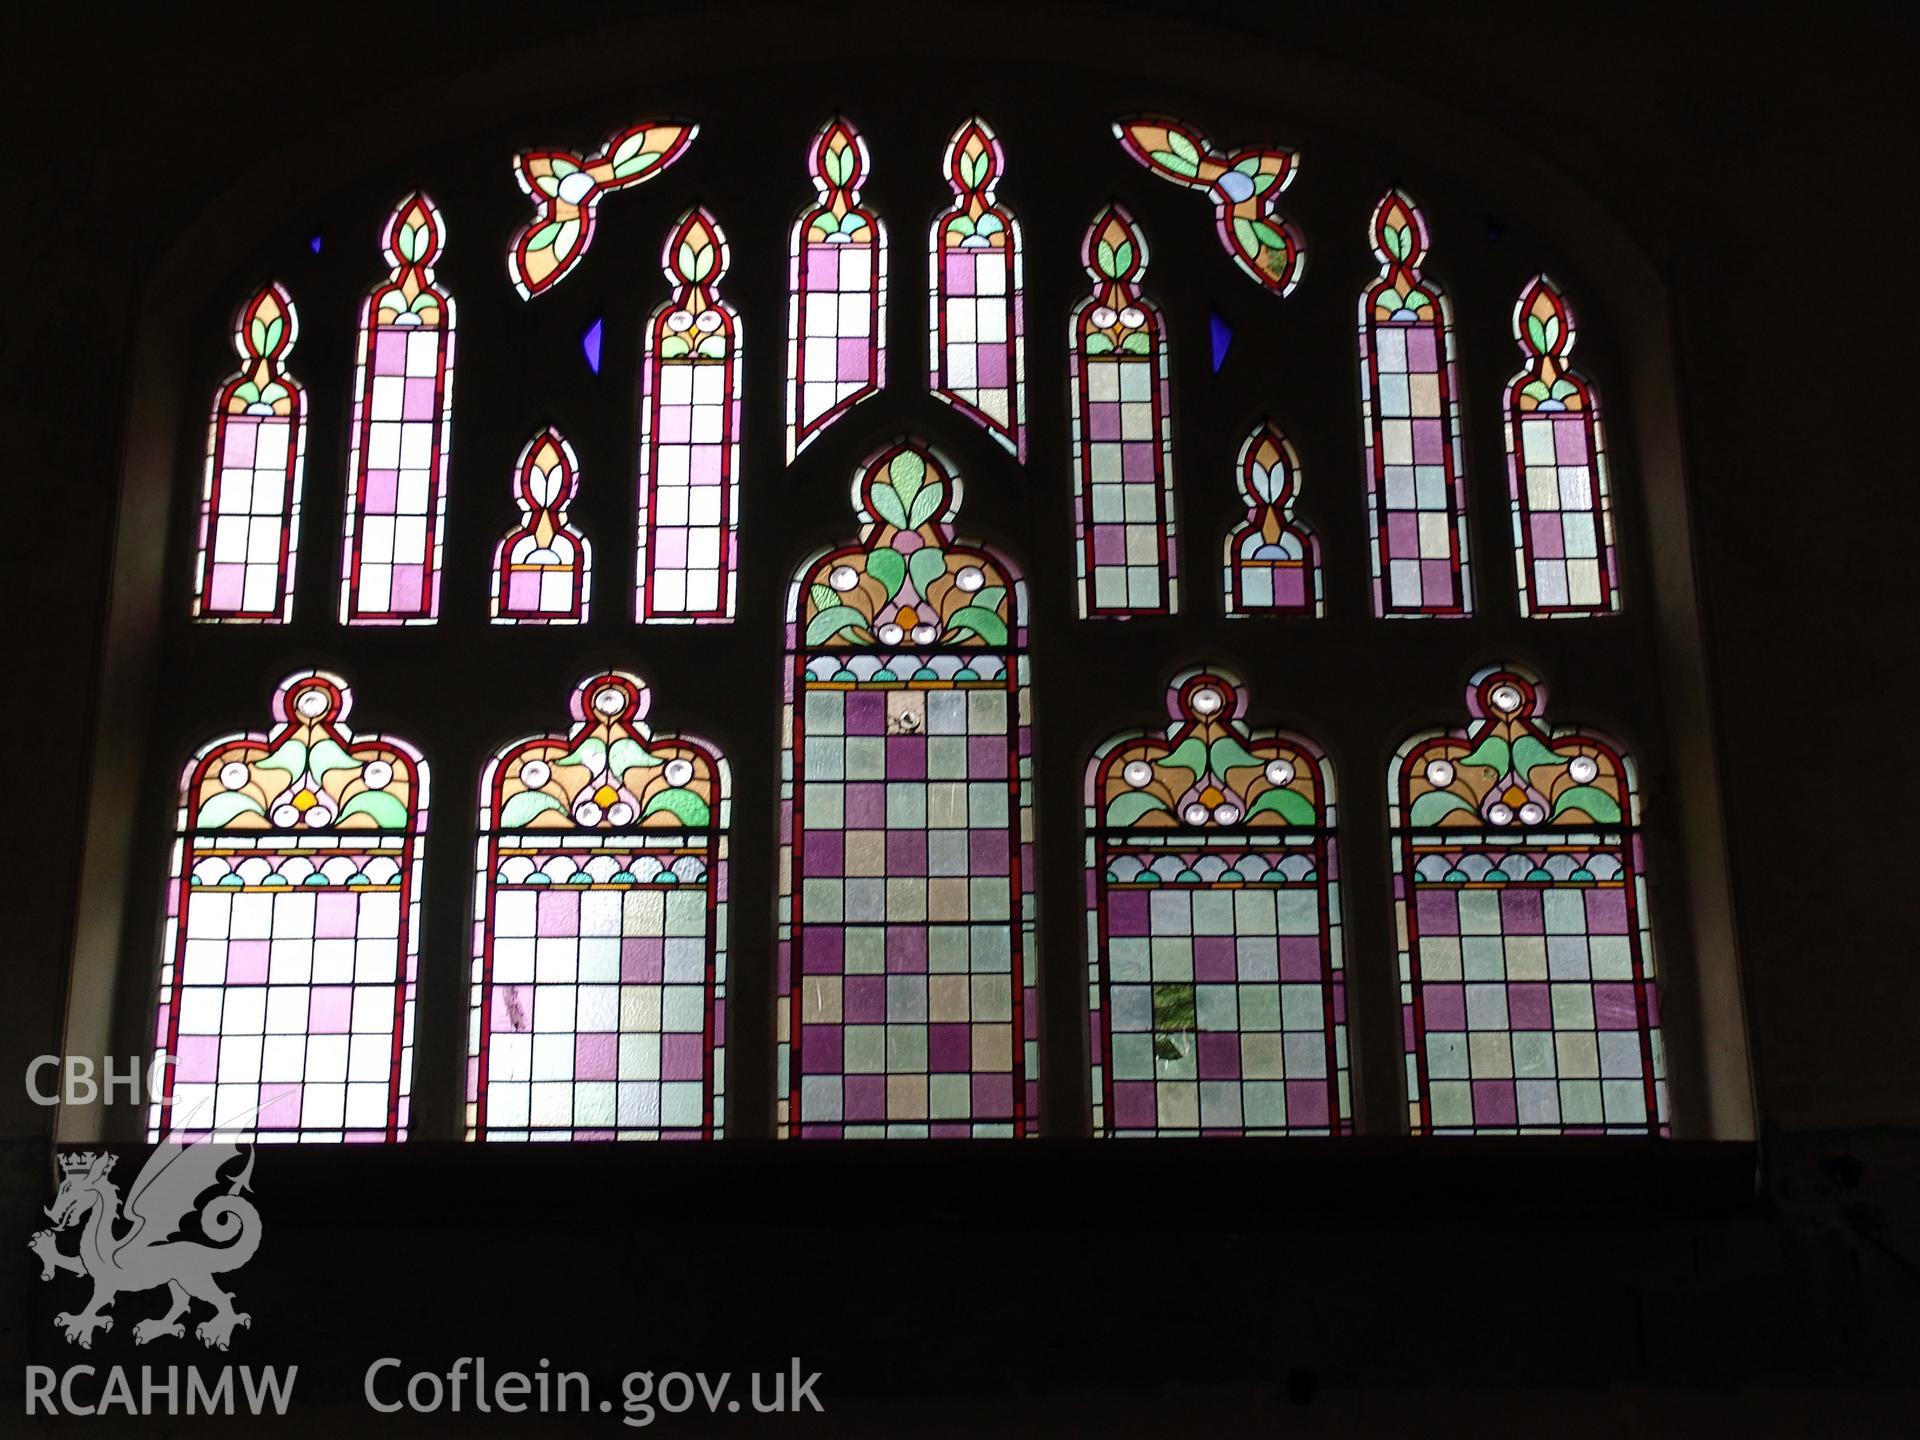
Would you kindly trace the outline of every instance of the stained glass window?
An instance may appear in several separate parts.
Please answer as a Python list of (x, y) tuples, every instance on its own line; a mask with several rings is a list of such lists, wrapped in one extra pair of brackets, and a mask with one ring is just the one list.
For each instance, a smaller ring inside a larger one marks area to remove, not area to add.
[(1224, 556), (1225, 612), (1230, 618), (1264, 614), (1321, 615), (1323, 611), (1318, 538), (1293, 513), (1299, 486), (1300, 465), (1291, 444), (1275, 424), (1263, 422), (1243, 441), (1237, 461), (1237, 474), (1247, 517), (1227, 533)]
[(285, 288), (273, 283), (250, 298), (236, 317), (233, 340), (242, 360), (239, 370), (214, 395), (200, 518), (193, 616), (206, 621), (284, 622), (290, 620), (297, 553), (307, 416), (305, 390), (284, 368), (298, 336), (298, 315)]
[(1521, 612), (1530, 617), (1588, 616), (1617, 612), (1620, 605), (1611, 505), (1597, 389), (1567, 362), (1576, 336), (1573, 310), (1554, 283), (1542, 274), (1524, 289), (1514, 311), (1514, 334), (1527, 360), (1506, 391), (1508, 463)]
[(583, 259), (593, 239), (599, 204), (607, 194), (649, 181), (680, 158), (698, 133), (698, 126), (682, 120), (644, 121), (612, 135), (597, 152), (589, 156), (555, 148), (522, 152), (515, 157), (515, 178), (536, 209), (534, 218), (519, 228), (508, 243), (508, 274), (522, 297), (528, 300), (557, 284)]
[(1024, 388), (1023, 259), (1020, 222), (995, 194), (1006, 163), (1000, 140), (985, 121), (975, 116), (962, 124), (950, 140), (945, 159), (946, 176), (955, 198), (953, 206), (934, 220), (930, 240), (930, 388), (935, 395), (978, 423), (1018, 458), (1025, 459)]
[(860, 188), (870, 170), (866, 142), (845, 119), (836, 117), (812, 137), (808, 165), (819, 198), (800, 213), (791, 232), (787, 431), (789, 460), (855, 405), (877, 393), (885, 381), (886, 231), (878, 216), (861, 204)]
[(1008, 562), (952, 532), (962, 484), (950, 464), (917, 441), (899, 439), (862, 466), (854, 490), (860, 538), (812, 559), (798, 575), (791, 600), (783, 791), (779, 967), (777, 1126), (783, 1137), (1025, 1136), (1036, 1132), (1038, 1103), (1033, 890), (1032, 754), (1022, 584)]
[(1471, 612), (1462, 434), (1450, 306), (1441, 289), (1421, 272), (1429, 241), (1424, 216), (1406, 193), (1393, 189), (1375, 207), (1370, 226), (1371, 243), (1382, 272), (1359, 297), (1359, 350), (1374, 603), (1376, 616), (1463, 616)]
[(726, 236), (706, 210), (695, 208), (682, 215), (667, 238), (662, 261), (673, 292), (648, 323), (643, 354), (636, 617), (643, 622), (723, 622), (733, 619), (737, 548), (742, 330), (739, 314), (716, 293), (730, 263)]
[(1076, 534), (1080, 613), (1083, 618), (1170, 614), (1177, 609), (1171, 418), (1167, 336), (1160, 312), (1138, 289), (1148, 261), (1146, 240), (1124, 208), (1114, 205), (1099, 213), (1085, 235), (1081, 259), (1094, 283), (1092, 293), (1075, 307), (1070, 322), (1072, 422), (1075, 469)]
[(405, 198), (389, 217), (384, 252), (392, 271), (366, 298), (361, 314), (342, 567), (341, 616), (343, 624), (432, 624), (438, 614), (452, 398), (455, 313), (453, 300), (434, 284), (433, 265), (444, 244), (445, 232), (438, 208), (423, 194)]
[(1666, 1133), (1665, 1081), (1634, 777), (1631, 761), (1615, 743), (1592, 734), (1545, 728), (1545, 687), (1517, 666), (1494, 666), (1476, 673), (1468, 688), (1467, 728), (1417, 737), (1401, 748), (1389, 776), (1410, 1120), (1415, 1132)]
[(1347, 1133), (1351, 1118), (1332, 768), (1313, 745), (1298, 736), (1248, 727), (1244, 686), (1223, 672), (1194, 670), (1177, 677), (1166, 693), (1172, 722), (1163, 733), (1126, 733), (1100, 747), (1087, 771), (1092, 1092), (1095, 1134), (1129, 1136)]
[(218, 1132), (270, 1141), (394, 1141), (406, 1138), (412, 1056), (421, 854), (427, 811), (427, 765), (415, 749), (394, 737), (354, 734), (344, 723), (353, 694), (338, 676), (307, 670), (285, 679), (273, 695), (271, 731), (220, 738), (199, 751), (184, 776), (167, 911), (155, 1033), (156, 1049), (175, 1058), (149, 1120), (149, 1138)]
[(705, 741), (653, 733), (644, 723), (651, 697), (644, 681), (617, 670), (590, 676), (573, 691), (571, 730), (517, 741), (498, 752), (483, 777), (468, 1070), (468, 1138), (503, 1140), (703, 1139), (723, 1130), (729, 780), (725, 762)]
[(492, 619), (497, 624), (552, 624), (583, 623), (588, 619), (592, 576), (591, 542), (570, 523), (567, 512), (579, 488), (579, 466), (571, 446), (558, 430), (548, 426), (523, 447), (514, 467), (514, 498), (521, 512), (519, 524), (500, 541), (493, 556)]
[(1143, 116), (1116, 121), (1112, 130), (1129, 154), (1161, 179), (1207, 194), (1213, 200), (1220, 242), (1243, 272), (1274, 294), (1285, 296), (1296, 286), (1304, 269), (1305, 251), (1298, 230), (1278, 213), (1278, 201), (1297, 173), (1297, 151), (1280, 147), (1247, 147), (1227, 153), (1190, 123), (1169, 117)]

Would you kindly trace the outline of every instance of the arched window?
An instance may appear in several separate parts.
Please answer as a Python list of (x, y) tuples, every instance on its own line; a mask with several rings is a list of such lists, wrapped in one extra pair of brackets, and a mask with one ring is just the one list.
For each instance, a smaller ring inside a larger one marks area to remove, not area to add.
[(643, 622), (723, 622), (733, 619), (737, 565), (738, 486), (743, 329), (739, 315), (717, 292), (731, 262), (726, 237), (710, 213), (697, 207), (685, 213), (669, 233), (661, 259), (673, 292), (648, 323), (642, 365), (641, 426), (636, 617)]
[[(297, 217), (248, 177), (157, 271), (135, 384), (105, 681), (123, 725), (96, 742), (70, 1048), (100, 1056), (178, 1043), (177, 1092), (151, 1117), (113, 1110), (115, 1140), (204, 1104), (222, 1127), (294, 1085), (249, 1127), (308, 1138), (1002, 1137), (1047, 1134), (1659, 1133), (1668, 1125), (1661, 1044), (1673, 1045), (1673, 1131), (1693, 1138), (1740, 1121), (1738, 1005), (1725, 900), (1669, 369), (1635, 251), (1595, 203), (1570, 210), (1475, 155), (1385, 144), (1197, 73), (1171, 89), (1224, 118), (1116, 114), (1091, 86), (982, 71), (978, 95), (916, 68), (912, 118), (884, 72), (785, 64), (753, 124), (734, 114), (735, 69), (687, 82), (688, 118), (635, 119), (624, 82), (504, 98), (358, 160), (338, 154)], [(1586, 683), (1658, 791), (1643, 833), (1625, 749), (1551, 729), (1531, 673), (1504, 665), (1522, 709), (1502, 713), (1478, 682), (1465, 726), (1403, 744), (1440, 697), (1524, 630), (1537, 673)], [(465, 805), (436, 807), (433, 867), (420, 865), (425, 774), (413, 749), (347, 731), (344, 688), (310, 666), (355, 676)], [(180, 828), (177, 761), (293, 671), (275, 722), (199, 778)], [(352, 814), (327, 807), (378, 758), (396, 777)], [(290, 820), (292, 739), (328, 760)], [(454, 296), (459, 303), (460, 454), (447, 446)], [(916, 348), (913, 363), (885, 365), (888, 307)], [(889, 267), (886, 218), (928, 249)], [(177, 834), (171, 920), (150, 903)], [(1512, 492), (1478, 481), (1506, 441)], [(303, 943), (334, 968), (275, 969)], [(405, 1026), (417, 950), (422, 1025)], [(1174, 675), (1164, 721), (1140, 704)], [(1676, 972), (1653, 988), (1653, 936)], [(1583, 298), (1576, 374), (1569, 293)]]
[(584, 679), (573, 691), (571, 730), (517, 741), (497, 752), (483, 779), (468, 1075), (468, 1136), (492, 1140), (695, 1139), (716, 1137), (723, 1130), (728, 774), (724, 760), (706, 742), (654, 733), (644, 723), (651, 697), (643, 681), (622, 671)]
[(1245, 519), (1228, 530), (1224, 554), (1225, 613), (1230, 619), (1261, 614), (1323, 615), (1319, 539), (1293, 515), (1300, 482), (1298, 457), (1284, 434), (1271, 421), (1262, 423), (1243, 441), (1236, 466), (1238, 483), (1247, 508)]
[(1610, 494), (1597, 390), (1567, 362), (1576, 336), (1572, 309), (1552, 281), (1542, 274), (1527, 285), (1514, 309), (1514, 336), (1528, 361), (1507, 388), (1507, 442), (1521, 614), (1529, 616), (1592, 616), (1618, 611), (1620, 600)]
[(386, 226), (384, 252), (392, 270), (363, 302), (359, 333), (348, 500), (344, 526), (340, 613), (343, 624), (431, 624), (438, 616), (452, 400), (455, 305), (434, 280), (434, 264), (444, 246), (445, 228), (438, 208), (422, 193), (402, 200)]
[(1421, 270), (1429, 246), (1425, 218), (1409, 196), (1394, 189), (1377, 204), (1369, 230), (1381, 273), (1360, 298), (1359, 339), (1374, 608), (1376, 616), (1462, 616), (1472, 611), (1466, 520), (1465, 474), (1451, 312), (1447, 297)]
[(240, 310), (232, 335), (243, 366), (216, 394), (208, 440), (193, 602), (193, 617), (204, 620), (283, 622), (290, 619), (298, 548), (307, 417), (305, 391), (284, 369), (298, 336), (298, 315), (286, 290), (275, 283), (255, 294)]
[(964, 123), (949, 142), (944, 167), (955, 198), (952, 208), (934, 220), (930, 240), (930, 390), (979, 425), (1019, 458), (1025, 460), (1024, 273), (1020, 222), (996, 196), (1006, 157), (996, 134), (977, 116)]
[(1177, 609), (1171, 399), (1168, 377), (1168, 342), (1159, 309), (1139, 289), (1148, 261), (1146, 241), (1129, 214), (1116, 204), (1097, 216), (1085, 235), (1081, 259), (1093, 281), (1092, 293), (1076, 305), (1070, 323), (1077, 555), (1081, 618), (1171, 614)]
[(819, 198), (794, 221), (790, 242), (791, 259), (788, 380), (788, 452), (790, 460), (830, 425), (884, 386), (886, 350), (887, 238), (884, 223), (861, 202), (861, 187), (871, 169), (866, 141), (847, 121), (836, 117), (817, 133), (809, 150), (809, 169)]
[(792, 587), (782, 825), (778, 1125), (783, 1136), (1005, 1136), (1035, 1134), (1038, 1100), (1033, 945), (1031, 746), (1023, 585), (1009, 562), (953, 533), (962, 484), (947, 460), (916, 440), (899, 439), (863, 464), (853, 491), (861, 536), (808, 562)]
[(589, 618), (592, 572), (592, 544), (569, 523), (568, 510), (579, 490), (579, 466), (571, 446), (558, 431), (549, 426), (524, 446), (515, 465), (515, 501), (521, 511), (521, 523), (501, 540), (493, 555), (492, 618), (499, 624), (582, 624)]
[(1248, 726), (1244, 685), (1222, 671), (1196, 670), (1177, 676), (1166, 692), (1171, 722), (1164, 732), (1124, 734), (1101, 746), (1087, 772), (1092, 1089), (1095, 1133), (1121, 1136), (1346, 1133), (1351, 1117), (1332, 767), (1302, 738)]
[(154, 1037), (155, 1051), (175, 1058), (149, 1119), (149, 1139), (216, 1132), (271, 1141), (394, 1141), (407, 1137), (422, 842), (427, 810), (427, 764), (409, 744), (392, 737), (357, 735), (343, 724), (353, 696), (339, 676), (306, 670), (285, 679), (272, 696), (273, 730), (218, 739), (200, 750), (186, 771), (180, 801)]
[(1633, 767), (1618, 744), (1591, 734), (1545, 728), (1545, 686), (1520, 667), (1496, 666), (1478, 671), (1467, 690), (1468, 727), (1415, 738), (1402, 747), (1390, 771), (1411, 1125), (1416, 1132), (1664, 1133), (1668, 1110)]

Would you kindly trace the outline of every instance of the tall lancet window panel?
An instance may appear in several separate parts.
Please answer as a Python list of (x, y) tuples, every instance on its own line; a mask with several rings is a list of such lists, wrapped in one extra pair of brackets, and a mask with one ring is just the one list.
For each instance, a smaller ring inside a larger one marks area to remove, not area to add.
[(451, 413), (455, 319), (453, 299), (435, 285), (433, 267), (446, 238), (438, 207), (417, 193), (402, 201), (388, 221), (383, 248), (392, 271), (367, 297), (361, 313), (343, 552), (340, 619), (347, 624), (429, 624), (438, 618)]
[(286, 679), (273, 694), (271, 729), (219, 739), (200, 750), (186, 769), (173, 856), (154, 1031), (155, 1050), (173, 1057), (161, 1096), (149, 1112), (149, 1140), (210, 1134), (274, 1142), (397, 1141), (407, 1138), (413, 1039), (422, 839), (427, 822), (428, 768), (417, 750), (396, 737), (354, 733), (345, 725), (353, 694), (338, 676), (304, 670)]
[(494, 553), (491, 620), (496, 624), (529, 625), (584, 623), (588, 618), (591, 597), (592, 551), (590, 541), (571, 522), (568, 512), (581, 484), (579, 464), (571, 445), (557, 429), (546, 427), (522, 448), (513, 470), (514, 499), (519, 511), (518, 524), (501, 539)]
[(1022, 583), (1008, 561), (953, 533), (961, 480), (946, 460), (914, 439), (900, 439), (869, 459), (856, 478), (859, 537), (808, 562), (791, 596), (783, 785), (776, 1121), (782, 1137), (1004, 1137), (1036, 1134), (1038, 1112), (1033, 879), (1032, 746)]
[(1139, 289), (1148, 263), (1146, 240), (1128, 212), (1115, 204), (1099, 214), (1085, 234), (1081, 259), (1093, 282), (1092, 293), (1077, 304), (1069, 321), (1070, 383), (1079, 610), (1082, 619), (1169, 615), (1177, 609), (1172, 430), (1167, 337), (1162, 315)]
[(860, 188), (871, 168), (865, 140), (844, 118), (836, 117), (815, 134), (807, 158), (817, 197), (798, 217), (791, 232), (790, 255), (787, 445), (789, 461), (858, 403), (877, 394), (885, 382), (885, 327), (887, 239), (883, 222), (861, 203)]
[(1506, 391), (1507, 442), (1514, 536), (1521, 614), (1531, 617), (1586, 617), (1617, 612), (1621, 606), (1610, 491), (1597, 388), (1568, 362), (1577, 336), (1572, 308), (1555, 283), (1542, 274), (1529, 283), (1515, 306), (1514, 335), (1527, 361)]
[(1225, 613), (1229, 618), (1269, 615), (1320, 616), (1323, 612), (1319, 538), (1294, 513), (1302, 469), (1291, 442), (1272, 421), (1262, 421), (1243, 442), (1236, 462), (1236, 476), (1245, 510), (1244, 519), (1228, 531), (1224, 555)]
[(1386, 617), (1458, 617), (1472, 613), (1463, 442), (1451, 312), (1446, 295), (1421, 269), (1429, 246), (1425, 217), (1406, 193), (1394, 189), (1377, 204), (1369, 236), (1382, 272), (1359, 297), (1360, 376), (1375, 615)]
[(612, 670), (590, 676), (572, 692), (570, 728), (517, 741), (496, 753), (482, 780), (467, 1085), (469, 1139), (524, 1141), (710, 1139), (723, 1131), (729, 776), (724, 758), (707, 742), (649, 729), (650, 691), (636, 675)]
[(954, 194), (954, 206), (934, 220), (930, 241), (930, 387), (934, 395), (979, 424), (1017, 458), (1026, 459), (1022, 236), (1018, 219), (996, 196), (1005, 165), (1004, 151), (995, 132), (978, 116), (963, 123), (949, 142), (945, 158), (946, 178)]
[(1095, 1134), (1116, 1136), (1344, 1134), (1352, 1127), (1332, 769), (1316, 747), (1299, 736), (1248, 726), (1244, 685), (1226, 672), (1197, 670), (1177, 676), (1165, 695), (1171, 722), (1164, 731), (1125, 733), (1099, 748), (1087, 773), (1090, 1041)]
[(306, 392), (285, 368), (298, 336), (297, 312), (285, 288), (272, 283), (252, 296), (240, 310), (232, 332), (241, 367), (216, 392), (212, 408), (196, 561), (192, 616), (201, 621), (281, 623), (291, 618), (299, 533), (307, 412)]
[(726, 237), (710, 213), (697, 207), (683, 214), (669, 233), (661, 256), (671, 297), (653, 313), (646, 329), (642, 362), (641, 443), (638, 484), (638, 542), (636, 618), (643, 623), (728, 622), (734, 617), (738, 533), (742, 327), (739, 315), (717, 292), (731, 260)]
[(1416, 1133), (1666, 1134), (1665, 1076), (1633, 763), (1619, 745), (1599, 735), (1547, 727), (1545, 686), (1517, 666), (1494, 666), (1477, 673), (1468, 685), (1466, 728), (1416, 737), (1401, 748), (1389, 774), (1410, 1123)]

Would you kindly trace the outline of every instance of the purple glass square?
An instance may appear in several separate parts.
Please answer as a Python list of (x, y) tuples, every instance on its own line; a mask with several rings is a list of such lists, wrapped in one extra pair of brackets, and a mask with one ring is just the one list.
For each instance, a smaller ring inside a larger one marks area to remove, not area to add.
[(1423, 887), (1416, 890), (1415, 913), (1418, 932), (1423, 935), (1450, 936), (1460, 934), (1456, 894), (1450, 890)]
[(973, 1117), (978, 1120), (1009, 1119), (1013, 1112), (1012, 1076), (1005, 1074), (977, 1074), (971, 1077), (971, 1105)]
[(1517, 1123), (1517, 1107), (1515, 1086), (1513, 1080), (1474, 1080), (1471, 1085), (1473, 1101), (1473, 1117), (1475, 1126), (1510, 1126)]
[(956, 1073), (969, 1071), (971, 1067), (971, 1027), (964, 1023), (928, 1025), (928, 1065), (930, 1073)]
[(886, 1077), (882, 1075), (854, 1075), (845, 1077), (843, 1084), (843, 1116), (847, 1122), (882, 1122), (887, 1118), (886, 1105)]
[(1628, 914), (1625, 891), (1619, 888), (1589, 890), (1586, 895), (1586, 913), (1589, 933), (1595, 935), (1623, 935), (1629, 932)]
[(544, 937), (575, 936), (579, 935), (579, 897), (577, 893), (565, 891), (543, 891), (537, 895), (537, 935)]
[(1286, 1122), (1289, 1127), (1310, 1128), (1331, 1126), (1331, 1116), (1328, 1087), (1323, 1081), (1296, 1080), (1286, 1082)]

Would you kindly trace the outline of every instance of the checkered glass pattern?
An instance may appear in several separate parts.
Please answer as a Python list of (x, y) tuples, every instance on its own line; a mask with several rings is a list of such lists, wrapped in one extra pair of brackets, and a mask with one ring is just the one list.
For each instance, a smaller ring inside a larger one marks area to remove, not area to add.
[(1005, 250), (952, 248), (941, 259), (941, 357), (934, 388), (989, 419), (993, 433), (1012, 447), (1017, 421), (1015, 386), (1020, 380), (1018, 346), (1018, 299), (1010, 284), (1010, 263)]
[(877, 244), (869, 243), (803, 243), (801, 285), (796, 297), (800, 368), (794, 382), (798, 391), (798, 430), (801, 441), (830, 422), (838, 410), (858, 402), (877, 387), (882, 337), (878, 323), (881, 303)]
[[(156, 1041), (175, 1057), (167, 1129), (184, 1134), (253, 1134), (263, 1141), (378, 1141), (406, 1136), (415, 982), (408, 890), (409, 842), (397, 840), (363, 849), (189, 847), (188, 875), (170, 931)], [(304, 880), (283, 873), (294, 860), (320, 867)], [(149, 1134), (157, 1139), (163, 1115), (155, 1110)], [(345, 883), (309, 883), (314, 877), (342, 879)]]
[(1602, 480), (1598, 471), (1590, 411), (1533, 412), (1521, 414), (1516, 421), (1522, 470), (1519, 524), (1524, 528), (1522, 545), (1531, 613), (1607, 611), (1611, 587), (1606, 583), (1613, 565)]
[(1076, 429), (1081, 441), (1080, 487), (1083, 510), (1083, 610), (1088, 616), (1167, 612), (1171, 589), (1171, 505), (1164, 459), (1164, 413), (1156, 403), (1158, 361), (1148, 358), (1081, 358), (1082, 379), (1077, 391)]
[[(1295, 885), (1131, 885), (1103, 882), (1104, 980), (1095, 983), (1095, 1131), (1123, 1136), (1331, 1133), (1346, 1129), (1349, 1111), (1344, 1002), (1338, 931), (1335, 886), (1312, 880)], [(1253, 868), (1280, 869), (1284, 855), (1253, 856)]]
[(1370, 322), (1367, 333), (1371, 365), (1363, 365), (1371, 419), (1367, 447), (1377, 606), (1380, 614), (1459, 614), (1466, 605), (1461, 560), (1465, 552), (1463, 498), (1458, 478), (1464, 468), (1448, 400), (1444, 338), (1434, 322)]
[(210, 615), (280, 618), (291, 565), (283, 562), (283, 548), (290, 548), (298, 523), (298, 455), (303, 416), (225, 416), (219, 427), (215, 490), (209, 522), (211, 538), (203, 611)]
[(643, 481), (646, 489), (642, 527), (643, 619), (728, 618), (732, 610), (733, 474), (737, 446), (734, 435), (733, 361), (656, 360), (656, 406), (649, 432)]
[(899, 683), (809, 684), (802, 673), (795, 719), (797, 760), (791, 821), (795, 871), (788, 974), (784, 978), (782, 1132), (811, 1136), (1008, 1136), (1028, 1131), (1034, 1111), (1036, 1017), (1025, 954), (1031, 919), (1022, 767), (1026, 743), (1013, 688), (1003, 678), (931, 689)]
[(425, 621), (436, 616), (441, 550), (439, 527), (442, 506), (443, 388), (452, 340), (444, 330), (392, 325), (371, 325), (358, 419), (360, 443), (347, 526), (348, 568), (343, 618), (347, 623)]
[(1626, 877), (1587, 883), (1464, 883), (1415, 879), (1409, 940), (1417, 969), (1405, 989), (1410, 1094), (1415, 1129), (1482, 1132), (1520, 1131), (1645, 1133), (1665, 1116), (1657, 992), (1650, 980), (1635, 981), (1639, 944)]
[[(469, 1125), (489, 1140), (697, 1139), (720, 1130), (724, 989), (717, 964), (712, 904), (705, 862), (682, 857), (668, 874), (669, 883), (619, 880), (626, 861), (650, 851), (609, 849), (603, 841), (593, 848), (609, 875), (563, 886), (494, 880), (486, 900), (491, 921), (482, 937), (485, 1014), (475, 1011), (471, 1053)], [(509, 862), (501, 874), (550, 877), (556, 865), (586, 878), (584, 852), (546, 851), (507, 844), (497, 854)], [(485, 1067), (484, 1110), (473, 1084)]]

